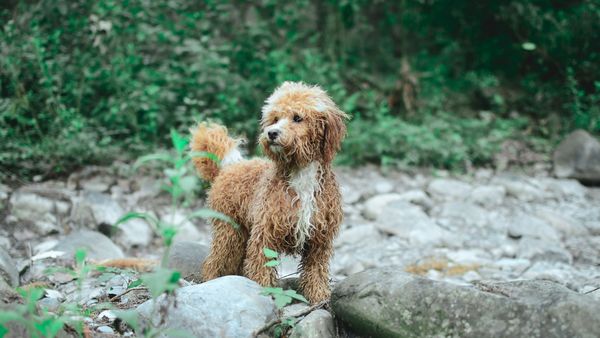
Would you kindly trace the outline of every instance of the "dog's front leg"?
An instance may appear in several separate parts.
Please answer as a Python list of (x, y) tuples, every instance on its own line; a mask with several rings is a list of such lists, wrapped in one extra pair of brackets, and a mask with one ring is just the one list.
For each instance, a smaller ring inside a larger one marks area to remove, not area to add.
[(329, 262), (332, 255), (333, 249), (331, 241), (327, 239), (326, 243), (313, 241), (312, 240), (302, 257), (301, 264), (302, 273), (300, 280), (300, 286), (305, 297), (313, 304), (326, 300), (330, 297), (329, 276)]
[(267, 258), (263, 251), (264, 248), (277, 249), (262, 233), (263, 229), (258, 226), (254, 226), (251, 231), (251, 235), (247, 246), (246, 259), (244, 263), (244, 275), (260, 284), (262, 286), (274, 286), (276, 283), (276, 272), (274, 268), (266, 267)]

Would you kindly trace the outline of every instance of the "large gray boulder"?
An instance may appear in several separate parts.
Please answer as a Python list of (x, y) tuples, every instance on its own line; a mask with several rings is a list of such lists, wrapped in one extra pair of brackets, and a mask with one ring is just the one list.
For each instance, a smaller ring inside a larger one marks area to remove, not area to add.
[(577, 179), (583, 182), (594, 183), (600, 183), (600, 142), (588, 133), (582, 130), (576, 130), (569, 135), (560, 143), (555, 152), (553, 157), (554, 163), (554, 172), (557, 177), (563, 178), (567, 177)]
[(591, 297), (573, 292), (564, 287), (549, 281), (524, 281), (480, 283), (473, 286), (461, 286), (426, 279), (401, 272), (401, 268), (384, 268), (362, 272), (349, 277), (335, 287), (332, 297), (332, 307), (336, 318), (351, 330), (360, 335), (375, 337), (558, 337), (600, 337), (600, 322), (598, 318), (600, 303)]
[[(240, 276), (225, 276), (201, 284), (184, 287), (176, 290), (176, 306), (171, 303), (165, 313), (164, 323), (161, 327), (167, 329), (183, 331), (190, 337), (252, 337), (253, 333), (275, 318), (277, 314), (277, 309), (271, 297), (261, 295), (262, 288), (255, 282)], [(160, 323), (160, 315), (153, 311), (153, 300), (149, 300), (139, 306), (136, 310), (143, 320)], [(164, 302), (164, 296), (160, 296), (157, 302)]]

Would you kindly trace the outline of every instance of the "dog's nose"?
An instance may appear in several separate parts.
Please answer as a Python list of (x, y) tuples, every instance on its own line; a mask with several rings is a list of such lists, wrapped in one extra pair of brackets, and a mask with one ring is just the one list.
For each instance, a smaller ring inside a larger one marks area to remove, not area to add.
[(279, 133), (279, 131), (277, 130), (273, 130), (268, 132), (268, 136), (271, 141), (273, 141), (278, 137)]

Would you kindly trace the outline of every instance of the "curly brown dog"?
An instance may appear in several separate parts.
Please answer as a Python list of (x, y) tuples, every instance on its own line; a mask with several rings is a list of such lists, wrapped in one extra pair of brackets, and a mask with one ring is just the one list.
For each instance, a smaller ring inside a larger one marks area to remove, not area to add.
[(262, 110), (261, 131), (258, 141), (269, 159), (256, 159), (244, 160), (239, 150), (239, 141), (228, 136), (226, 127), (202, 123), (192, 130), (191, 150), (215, 153), (221, 160), (220, 167), (207, 158), (198, 158), (193, 161), (202, 177), (213, 182), (207, 198), (211, 208), (233, 218), (241, 227), (237, 230), (227, 223), (217, 220), (213, 221), (213, 238), (210, 253), (203, 265), (203, 280), (209, 280), (225, 275), (242, 274), (264, 286), (273, 286), (276, 282), (275, 270), (264, 265), (268, 261), (263, 252), (264, 247), (284, 253), (301, 255), (301, 271), (300, 286), (304, 294), (312, 304), (329, 298), (329, 263), (333, 249), (332, 242), (337, 233), (343, 216), (338, 185), (331, 167), (331, 163), (346, 133), (345, 121), (348, 117), (321, 88), (300, 83), (285, 82), (268, 98)]

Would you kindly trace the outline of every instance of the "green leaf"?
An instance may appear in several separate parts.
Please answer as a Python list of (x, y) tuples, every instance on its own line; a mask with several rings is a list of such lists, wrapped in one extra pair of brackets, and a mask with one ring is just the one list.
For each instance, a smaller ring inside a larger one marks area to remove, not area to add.
[(39, 322), (34, 323), (34, 327), (41, 333), (43, 337), (53, 338), (64, 325), (64, 321), (54, 317), (50, 317)]
[(1, 324), (0, 325), (0, 338), (3, 338), (9, 331), (6, 327)]
[(136, 279), (128, 284), (127, 289), (129, 289), (142, 285), (143, 283), (142, 279)]
[(154, 227), (155, 229), (158, 228), (159, 223), (158, 219), (147, 213), (131, 212), (129, 212), (122, 217), (116, 222), (114, 226), (116, 227), (132, 219), (140, 219), (144, 220)]
[(231, 218), (219, 212), (209, 209), (200, 209), (188, 214), (186, 218), (177, 225), (181, 225), (185, 222), (189, 220), (194, 218), (213, 219), (217, 219), (228, 223), (232, 225), (235, 229), (239, 229), (239, 225)]
[(182, 154), (187, 146), (189, 142), (188, 139), (179, 134), (175, 129), (171, 129), (171, 137), (172, 143), (177, 153)]
[(14, 321), (18, 320), (22, 318), (22, 314), (15, 311), (0, 311), (0, 323), (5, 323), (10, 321)]
[(295, 290), (285, 290), (284, 293), (285, 294), (293, 298), (301, 301), (307, 303), (309, 303), (307, 299), (302, 295), (297, 293)]
[(161, 230), (161, 234), (165, 243), (166, 246), (170, 246), (172, 243), (173, 239), (176, 235), (177, 233), (177, 229), (174, 227), (173, 227), (167, 226), (169, 227), (165, 227)]
[(263, 250), (264, 255), (268, 258), (276, 258), (278, 257), (278, 253), (275, 251), (266, 247), (264, 247)]
[(530, 42), (523, 42), (521, 46), (524, 50), (528, 51), (532, 51), (536, 49), (536, 45), (534, 43)]
[(75, 262), (76, 262), (78, 266), (82, 266), (84, 264), (86, 256), (86, 250), (83, 248), (78, 248), (75, 253)]
[(165, 162), (174, 163), (175, 159), (170, 155), (166, 153), (154, 153), (156, 154), (151, 154), (140, 157), (137, 159), (133, 166), (133, 170), (137, 170), (141, 166), (147, 163), (147, 162), (156, 161), (161, 161)]
[(274, 296), (274, 300), (277, 307), (280, 309), (291, 303), (292, 299), (290, 296), (283, 294), (275, 294)]
[(264, 264), (264, 266), (269, 267), (274, 267), (279, 265), (281, 263), (277, 260), (271, 260)]
[(113, 313), (119, 318), (129, 325), (135, 332), (139, 331), (139, 321), (137, 312), (133, 310), (114, 310)]
[(193, 152), (189, 152), (186, 158), (189, 160), (195, 158), (199, 158), (203, 157), (211, 159), (214, 162), (218, 165), (220, 165), (221, 160), (219, 158), (216, 154), (208, 152), (202, 151), (191, 151)]

